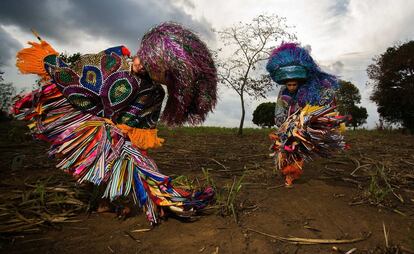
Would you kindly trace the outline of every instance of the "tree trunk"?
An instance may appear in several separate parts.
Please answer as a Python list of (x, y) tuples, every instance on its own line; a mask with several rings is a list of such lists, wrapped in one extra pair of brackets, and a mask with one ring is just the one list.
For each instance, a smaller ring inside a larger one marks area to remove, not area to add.
[(243, 83), (240, 90), (240, 95), (239, 93), (241, 100), (242, 114), (240, 123), (238, 132), (238, 136), (242, 136), (243, 132), (243, 127), (245, 115), (244, 97), (244, 91), (245, 87), (247, 84), (247, 78), (249, 74), (250, 68), (252, 67), (252, 63), (250, 61), (246, 72), (243, 79)]
[(239, 127), (238, 132), (238, 136), (242, 136), (243, 134), (243, 129), (245, 114), (245, 110), (243, 94), (240, 95), (241, 100), (242, 114)]

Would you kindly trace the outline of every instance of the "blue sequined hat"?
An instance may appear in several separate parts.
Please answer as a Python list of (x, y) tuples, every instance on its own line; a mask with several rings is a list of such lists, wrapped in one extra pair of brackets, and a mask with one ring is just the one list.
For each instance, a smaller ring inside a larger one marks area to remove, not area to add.
[(307, 71), (303, 66), (297, 65), (290, 65), (292, 66), (287, 66), (281, 67), (271, 72), (272, 79), (276, 82), (280, 84), (287, 80), (298, 79), (307, 79), (308, 76)]
[(271, 55), (267, 64), (266, 68), (270, 74), (271, 78), (276, 82), (280, 84), (287, 80), (292, 79), (305, 79), (309, 78), (309, 72), (314, 69), (315, 69), (316, 65), (306, 49), (303, 48), (294, 43), (284, 43), (279, 47), (272, 51)]

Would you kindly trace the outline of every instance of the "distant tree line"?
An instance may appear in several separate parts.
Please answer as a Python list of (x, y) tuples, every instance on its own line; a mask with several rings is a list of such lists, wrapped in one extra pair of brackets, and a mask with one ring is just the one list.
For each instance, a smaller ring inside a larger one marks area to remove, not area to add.
[(380, 117), (389, 123), (400, 124), (414, 134), (414, 41), (408, 42), (390, 47), (382, 54), (374, 58), (374, 63), (369, 66), (367, 70), (368, 75), (371, 80), (370, 84), (374, 87), (370, 99), (377, 104)]

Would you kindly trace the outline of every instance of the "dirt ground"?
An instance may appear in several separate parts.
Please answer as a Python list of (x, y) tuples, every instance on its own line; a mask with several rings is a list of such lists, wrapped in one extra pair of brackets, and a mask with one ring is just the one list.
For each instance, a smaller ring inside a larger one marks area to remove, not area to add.
[[(414, 253), (414, 137), (397, 133), (358, 131), (346, 133), (351, 149), (331, 159), (319, 159), (306, 164), (304, 176), (290, 188), (283, 187), (283, 179), (274, 172), (272, 159), (268, 157), (269, 141), (267, 137), (268, 130), (247, 130), (243, 137), (236, 137), (233, 130), (180, 128), (182, 129), (162, 129), (159, 135), (166, 138), (167, 142), (162, 148), (149, 152), (162, 172), (168, 175), (184, 175), (204, 183), (207, 176), (201, 171), (204, 169), (222, 194), (218, 203), (190, 223), (171, 217), (154, 227), (150, 227), (143, 213), (120, 221), (113, 213), (86, 213), (80, 210), (74, 218), (79, 222), (65, 223), (39, 224), (39, 231), (1, 233), (0, 252), (5, 253), (73, 253), (225, 253)], [(47, 145), (23, 134), (24, 126), (17, 123), (1, 123), (0, 160), (1, 194), (14, 193), (25, 185), (21, 183), (30, 179), (65, 174), (54, 169), (55, 161), (46, 157)], [(226, 211), (226, 199), (232, 184), (243, 176), (242, 187), (233, 203), (237, 217)], [(299, 244), (310, 239), (361, 240), (353, 243)], [(292, 243), (292, 237), (305, 238)], [(3, 215), (10, 211), (1, 210), (0, 223)], [(21, 159), (20, 164), (12, 160)], [(1, 202), (6, 202), (7, 198), (2, 198)], [(384, 237), (384, 227), (388, 237)]]

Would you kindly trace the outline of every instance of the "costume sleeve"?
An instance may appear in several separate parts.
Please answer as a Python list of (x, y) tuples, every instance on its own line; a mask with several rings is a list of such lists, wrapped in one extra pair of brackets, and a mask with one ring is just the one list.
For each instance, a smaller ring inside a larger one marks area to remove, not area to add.
[(274, 117), (276, 128), (280, 127), (280, 125), (284, 122), (288, 115), (289, 104), (285, 97), (287, 96), (283, 96), (283, 93), (286, 88), (284, 87), (283, 86), (280, 90), (277, 100), (275, 108), (275, 112)]

